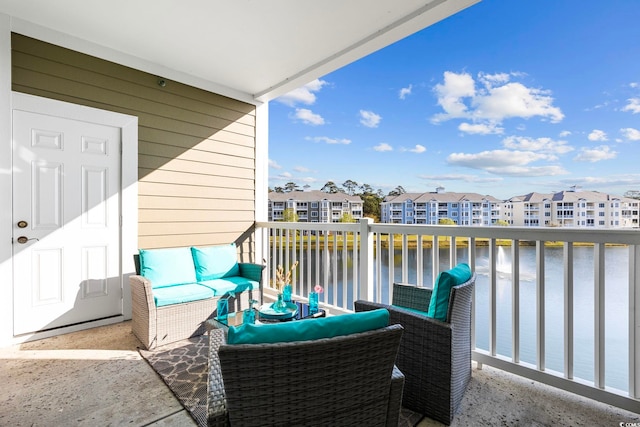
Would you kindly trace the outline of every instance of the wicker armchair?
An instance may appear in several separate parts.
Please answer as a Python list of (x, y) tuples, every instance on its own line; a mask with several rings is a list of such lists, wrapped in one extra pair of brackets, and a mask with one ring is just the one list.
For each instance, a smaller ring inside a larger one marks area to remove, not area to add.
[(397, 306), (427, 312), (432, 289), (403, 284), (394, 284), (393, 295), (393, 306), (389, 306), (365, 301), (355, 301), (355, 311), (363, 311), (386, 307), (390, 313), (390, 324), (401, 324), (404, 328), (404, 333), (401, 341), (396, 364), (406, 377), (403, 398), (403, 406), (433, 419), (449, 425), (463, 397), (471, 376), (471, 313), (472, 295), (476, 277), (475, 272), (469, 281), (452, 288), (446, 323)]
[(266, 344), (248, 344), (226, 345), (220, 330), (212, 330), (210, 341), (210, 370), (208, 386), (208, 426), (352, 426), (356, 425), (397, 427), (400, 413), (404, 375), (393, 365), (404, 328), (399, 325), (392, 325), (366, 332), (317, 340)]

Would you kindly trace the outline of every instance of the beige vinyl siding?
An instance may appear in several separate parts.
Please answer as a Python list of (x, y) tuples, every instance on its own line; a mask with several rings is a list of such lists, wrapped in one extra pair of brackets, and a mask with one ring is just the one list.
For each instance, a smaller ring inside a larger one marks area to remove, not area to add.
[(17, 34), (12, 34), (12, 90), (136, 116), (139, 120), (138, 168), (139, 184), (139, 248), (148, 248), (214, 244), (236, 242), (242, 246), (245, 259), (251, 252), (251, 239), (255, 213), (255, 106), (166, 79), (166, 87), (158, 85), (159, 77)]

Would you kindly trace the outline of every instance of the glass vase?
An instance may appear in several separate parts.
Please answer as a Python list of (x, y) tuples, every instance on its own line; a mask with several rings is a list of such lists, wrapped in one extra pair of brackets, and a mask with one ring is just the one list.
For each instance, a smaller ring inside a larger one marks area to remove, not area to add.
[(220, 298), (217, 303), (217, 318), (220, 320), (226, 321), (228, 317), (228, 299), (226, 298)]
[(272, 307), (275, 311), (282, 312), (286, 311), (286, 307), (287, 307), (286, 303), (284, 300), (283, 293), (279, 292), (277, 296), (277, 300), (273, 303)]
[(288, 284), (283, 287), (283, 299), (285, 303), (292, 302), (292, 285), (290, 284)]
[(309, 310), (310, 314), (314, 314), (318, 312), (319, 308), (318, 306), (319, 302), (319, 294), (316, 292), (310, 292), (308, 296), (309, 304)]

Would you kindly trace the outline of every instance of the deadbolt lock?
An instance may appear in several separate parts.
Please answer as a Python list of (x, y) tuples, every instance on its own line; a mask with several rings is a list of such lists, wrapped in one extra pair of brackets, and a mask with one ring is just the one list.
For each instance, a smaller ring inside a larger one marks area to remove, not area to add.
[(19, 221), (17, 224), (18, 228), (26, 228), (28, 225), (29, 224), (25, 221)]

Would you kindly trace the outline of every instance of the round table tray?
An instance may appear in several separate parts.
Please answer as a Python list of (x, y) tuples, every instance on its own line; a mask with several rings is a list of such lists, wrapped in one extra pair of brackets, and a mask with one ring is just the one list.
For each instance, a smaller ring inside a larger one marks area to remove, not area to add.
[(259, 316), (266, 319), (287, 319), (295, 317), (298, 311), (298, 307), (295, 303), (289, 302), (286, 305), (286, 311), (277, 311), (272, 308), (274, 303), (270, 303), (264, 304), (258, 309)]

